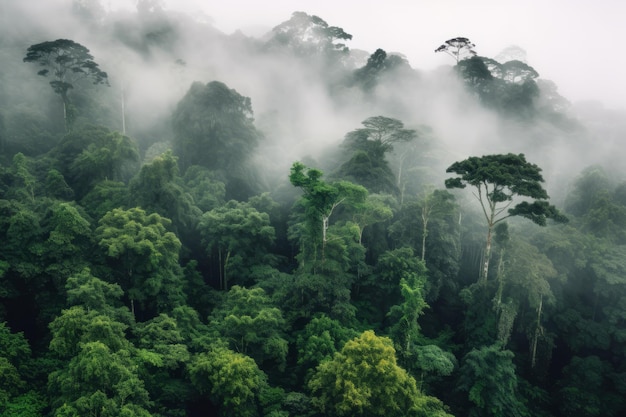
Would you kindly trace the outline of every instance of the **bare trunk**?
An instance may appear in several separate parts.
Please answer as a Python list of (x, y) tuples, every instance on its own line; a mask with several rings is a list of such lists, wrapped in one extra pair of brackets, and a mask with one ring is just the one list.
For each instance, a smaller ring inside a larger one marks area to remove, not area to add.
[(483, 261), (482, 269), (481, 273), (479, 277), (479, 283), (485, 283), (487, 280), (489, 269), (489, 265), (491, 252), (492, 240), (492, 226), (490, 225), (488, 229), (488, 232)]

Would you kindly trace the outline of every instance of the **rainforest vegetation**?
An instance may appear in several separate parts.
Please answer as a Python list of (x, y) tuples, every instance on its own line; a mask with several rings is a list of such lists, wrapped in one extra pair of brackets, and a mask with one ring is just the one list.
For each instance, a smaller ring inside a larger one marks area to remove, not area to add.
[[(486, 56), (467, 38), (450, 38), (436, 50), (451, 54), (450, 64), (429, 72), (412, 66), (400, 52), (351, 50), (349, 27), (298, 11), (261, 38), (223, 34), (205, 22), (161, 9), (152, 1), (139, 1), (136, 13), (106, 13), (97, 1), (70, 1), (57, 23), (31, 20), (17, 4), (2, 7), (22, 24), (0, 26), (0, 415), (5, 417), (364, 416), (509, 417), (626, 416), (626, 176), (619, 141), (626, 136), (626, 115), (592, 103), (572, 104), (527, 61)], [(59, 27), (72, 28), (72, 39), (60, 35)]]

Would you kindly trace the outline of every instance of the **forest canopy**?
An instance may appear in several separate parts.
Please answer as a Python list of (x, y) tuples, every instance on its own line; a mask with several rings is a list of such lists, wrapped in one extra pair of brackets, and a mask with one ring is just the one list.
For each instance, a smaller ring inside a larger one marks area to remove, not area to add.
[[(27, 20), (28, 37), (0, 25), (0, 415), (10, 417), (53, 417), (346, 416), (616, 416), (626, 415), (626, 332), (626, 173), (614, 138), (626, 135), (623, 117), (598, 108), (576, 108), (518, 52), (513, 59), (481, 56), (481, 46), (464, 37), (451, 38), (435, 50), (452, 55), (449, 64), (430, 72), (413, 67), (400, 52), (352, 50), (350, 29), (298, 10), (260, 37), (221, 33), (208, 22), (164, 10), (157, 1), (139, 1), (133, 13), (110, 13), (99, 1), (64, 1), (64, 25), (71, 21), (73, 37), (66, 36), (51, 22)], [(8, 5), (6, 11), (18, 17), (22, 6)]]

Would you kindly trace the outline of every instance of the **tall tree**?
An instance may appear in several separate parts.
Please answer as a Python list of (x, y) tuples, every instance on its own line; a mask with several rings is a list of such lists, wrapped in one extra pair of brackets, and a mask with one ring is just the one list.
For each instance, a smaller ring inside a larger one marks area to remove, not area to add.
[(46, 76), (50, 75), (53, 79), (50, 84), (56, 94), (60, 95), (63, 101), (64, 117), (66, 130), (70, 132), (74, 116), (70, 106), (69, 90), (73, 88), (80, 79), (89, 78), (95, 84), (103, 84), (108, 85), (108, 78), (107, 73), (101, 70), (86, 47), (71, 40), (63, 39), (58, 39), (54, 41), (48, 41), (32, 45), (27, 50), (27, 54), (22, 61), (36, 63), (42, 68), (37, 75)]
[(476, 52), (472, 49), (476, 46), (468, 38), (462, 37), (457, 37), (445, 41), (445, 43), (438, 47), (434, 52), (444, 52), (453, 57), (458, 65), (460, 60), (470, 57), (475, 56)]
[(352, 35), (345, 32), (342, 28), (328, 25), (328, 23), (319, 17), (314, 15), (309, 15), (303, 12), (295, 11), (289, 20), (282, 23), (272, 29), (272, 36), (267, 44), (270, 48), (277, 47), (286, 47), (290, 49), (300, 56), (308, 56), (323, 53), (327, 54), (336, 53), (347, 53), (348, 47), (342, 42), (352, 39)]
[(375, 116), (368, 118), (362, 122), (363, 127), (352, 131), (346, 134), (343, 144), (352, 155), (349, 160), (340, 167), (338, 176), (362, 185), (371, 192), (378, 193), (397, 193), (396, 179), (386, 159), (386, 154), (392, 150), (394, 144), (413, 141), (417, 136), (417, 132), (412, 129), (406, 129), (400, 120), (383, 116)]
[(192, 84), (189, 90), (179, 103), (173, 114), (173, 126), (175, 135), (173, 143), (173, 149), (179, 160), (183, 172), (192, 165), (198, 165), (220, 172), (227, 180), (227, 194), (232, 198), (249, 197), (257, 179), (246, 162), (258, 144), (262, 134), (254, 127), (253, 111), (250, 98), (241, 95), (221, 82), (214, 81), (204, 85), (198, 82)]
[[(549, 197), (542, 185), (543, 179), (540, 168), (536, 165), (526, 161), (524, 154), (514, 154), (510, 153), (472, 157), (452, 164), (446, 171), (460, 176), (444, 180), (447, 188), (464, 188), (468, 185), (475, 187), (477, 192), (475, 196), (480, 203), (488, 228), (483, 262), (479, 277), (479, 282), (485, 282), (488, 277), (489, 263), (491, 254), (492, 234), (495, 225), (512, 216), (524, 217), (541, 226), (545, 226), (547, 218), (564, 223), (568, 220), (556, 208), (547, 201)], [(518, 196), (529, 198), (533, 202), (523, 201), (510, 208), (513, 203), (513, 199)]]
[(352, 206), (364, 202), (367, 196), (367, 190), (363, 187), (347, 181), (340, 181), (333, 183), (329, 183), (321, 179), (323, 174), (319, 169), (309, 168), (299, 162), (295, 162), (292, 166), (289, 177), (291, 184), (302, 189), (304, 193), (300, 201), (305, 213), (305, 233), (301, 235), (302, 252), (300, 258), (302, 265), (311, 260), (315, 267), (315, 261), (324, 260), (324, 253), (328, 239), (329, 220), (336, 208), (343, 204)]

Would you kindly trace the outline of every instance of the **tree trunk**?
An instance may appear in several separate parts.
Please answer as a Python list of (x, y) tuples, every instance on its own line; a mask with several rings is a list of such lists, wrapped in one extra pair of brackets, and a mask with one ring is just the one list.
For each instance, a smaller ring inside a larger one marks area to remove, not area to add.
[(503, 262), (505, 250), (503, 248), (500, 252), (500, 258), (498, 264), (497, 273), (498, 287), (494, 301), (495, 301), (496, 308), (500, 308), (502, 296), (504, 285), (503, 266)]
[(479, 283), (486, 283), (488, 275), (489, 269), (489, 265), (491, 252), (492, 240), (492, 225), (490, 225), (488, 229), (487, 239), (485, 249), (482, 268), (481, 273), (479, 277)]

